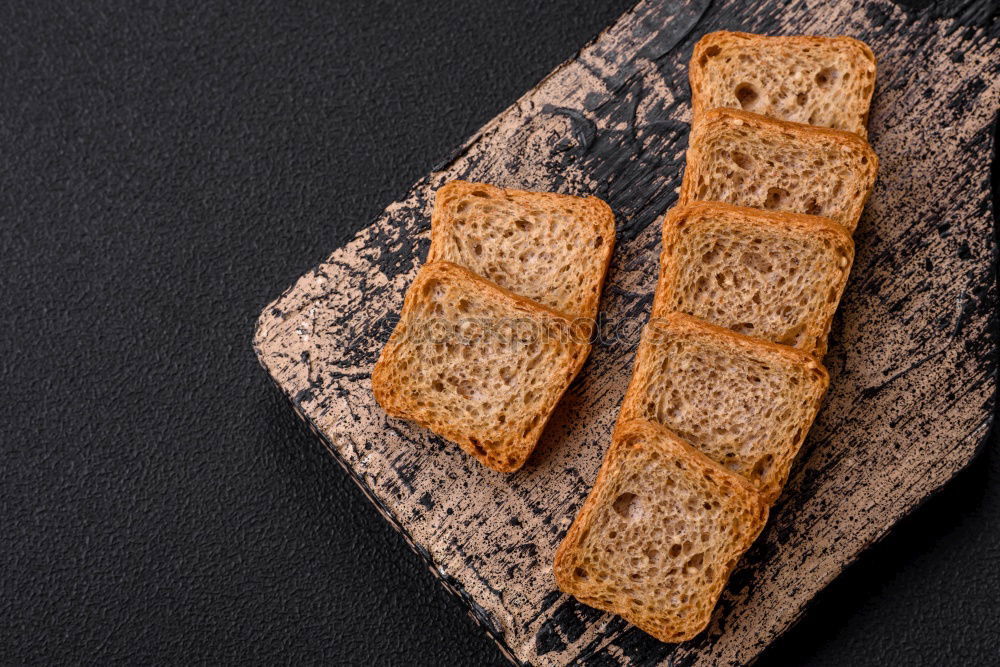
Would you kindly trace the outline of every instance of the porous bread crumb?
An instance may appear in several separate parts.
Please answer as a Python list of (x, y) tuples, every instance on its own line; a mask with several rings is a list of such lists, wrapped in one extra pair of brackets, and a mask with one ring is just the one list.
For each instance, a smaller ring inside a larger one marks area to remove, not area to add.
[(513, 294), (448, 261), (424, 264), (407, 293), (400, 319), (372, 372), (372, 388), (376, 399), (389, 415), (409, 419), (456, 443), (491, 469), (510, 472), (521, 467), (534, 447), (555, 406), (589, 354), (588, 329), (581, 330), (561, 314)]
[(762, 36), (736, 32), (720, 31), (707, 34), (695, 45), (689, 69), (694, 117), (714, 108), (723, 107), (739, 109), (779, 119), (852, 132), (864, 138), (876, 74), (876, 59), (870, 48), (862, 42), (848, 37)]
[(452, 181), (437, 190), (432, 218), (432, 242), (427, 261), (443, 260), (459, 264), (513, 292), (573, 317), (595, 318), (604, 278), (614, 246), (615, 236), (614, 214), (599, 198), (505, 189), (482, 183)]
[(646, 420), (665, 426), (717, 463), (745, 477), (769, 502), (777, 498), (788, 474), (789, 468), (812, 423), (828, 384), (827, 371), (810, 355), (791, 348), (751, 339), (680, 313), (650, 320), (640, 344), (631, 381), (621, 408), (619, 421)]
[(853, 233), (874, 184), (877, 170), (877, 158), (867, 143), (855, 134), (776, 120), (746, 112), (720, 108), (705, 113), (693, 124), (679, 203), (684, 204), (694, 201), (717, 201), (754, 208), (823, 216), (835, 220)]
[(819, 217), (756, 210), (719, 203), (696, 203), (673, 208), (664, 219), (660, 271), (652, 315), (660, 318), (676, 310), (745, 335), (795, 347), (821, 358), (825, 354), (827, 335), (853, 262), (853, 242), (843, 226)]
[(618, 614), (663, 642), (678, 642), (692, 638), (704, 629), (726, 581), (739, 559), (760, 532), (768, 516), (765, 502), (742, 478), (718, 466), (661, 426), (642, 421), (620, 423), (593, 489), (556, 554), (554, 569), (559, 588), (586, 604)]

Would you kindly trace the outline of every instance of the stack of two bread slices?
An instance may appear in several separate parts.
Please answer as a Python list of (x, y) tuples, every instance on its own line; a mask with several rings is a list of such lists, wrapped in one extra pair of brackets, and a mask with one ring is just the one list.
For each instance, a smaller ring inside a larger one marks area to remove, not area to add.
[(664, 219), (659, 277), (650, 323), (645, 330), (611, 446), (594, 488), (556, 554), (555, 571), (558, 586), (587, 604), (615, 612), (663, 641), (681, 641), (697, 635), (705, 626), (734, 565), (761, 530), (818, 409), (829, 379), (819, 360), (854, 257), (851, 235), (874, 183), (877, 159), (863, 138), (875, 73), (875, 59), (868, 47), (850, 38), (770, 38), (734, 33), (712, 33), (695, 46), (690, 73), (694, 114), (687, 164), (678, 205)]
[(612, 210), (600, 199), (502, 189), (484, 184), (454, 181), (437, 190), (431, 225), (431, 245), (427, 261), (407, 291), (399, 321), (373, 370), (372, 385), (376, 399), (390, 416), (409, 419), (456, 443), (489, 468), (509, 473), (524, 465), (557, 403), (585, 361), (604, 277), (614, 248), (615, 230)]

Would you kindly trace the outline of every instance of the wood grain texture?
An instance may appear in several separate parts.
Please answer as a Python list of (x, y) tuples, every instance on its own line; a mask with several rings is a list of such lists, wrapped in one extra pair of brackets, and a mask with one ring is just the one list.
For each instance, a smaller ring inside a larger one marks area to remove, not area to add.
[[(994, 117), (1000, 100), (1000, 26), (975, 2), (948, 18), (904, 10), (890, 3), (840, 0), (815, 9), (813, 2), (766, 2), (752, 9), (739, 2), (642, 2), (488, 125), (353, 240), (301, 279), (261, 314), (254, 344), (262, 364), (350, 475), (513, 660), (535, 664), (654, 664), (737, 664), (749, 661), (797, 618), (808, 601), (869, 545), (968, 462), (989, 430), (996, 380), (996, 287), (988, 170)], [(879, 79), (868, 130), (881, 164), (879, 180), (856, 234), (855, 267), (832, 331), (827, 363), (832, 381), (824, 406), (764, 533), (738, 567), (706, 632), (684, 645), (661, 644), (623, 621), (581, 605), (555, 589), (551, 557), (596, 476), (630, 373), (640, 329), (646, 321), (656, 279), (661, 226), (653, 224), (676, 200), (688, 134), (687, 60), (698, 36), (722, 28), (772, 34), (849, 34), (870, 43), (879, 57)], [(371, 396), (369, 373), (395, 322), (406, 289), (427, 252), (432, 191), (454, 177), (506, 186), (600, 196), (618, 215), (618, 241), (602, 303), (604, 336), (563, 400), (526, 467), (510, 476), (485, 469), (454, 446), (410, 424), (386, 418)]]

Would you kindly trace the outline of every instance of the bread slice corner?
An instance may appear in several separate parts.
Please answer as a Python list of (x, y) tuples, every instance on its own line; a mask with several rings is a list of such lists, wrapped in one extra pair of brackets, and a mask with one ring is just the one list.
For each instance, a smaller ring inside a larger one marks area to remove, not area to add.
[(451, 261), (513, 292), (570, 316), (594, 320), (596, 316), (605, 275), (612, 255), (615, 238), (615, 215), (605, 202), (597, 198), (499, 188), (488, 184), (455, 180), (437, 190), (432, 217), (432, 238), (428, 261)]
[(866, 138), (866, 128), (876, 75), (876, 58), (869, 45), (851, 37), (765, 36), (737, 32), (719, 31), (704, 35), (695, 46), (689, 68), (694, 118), (714, 108), (723, 107), (739, 109), (775, 118), (851, 132)]
[(767, 517), (767, 504), (743, 478), (719, 466), (661, 426), (643, 421), (619, 422), (595, 484), (555, 555), (554, 572), (558, 587), (588, 605), (617, 614), (663, 642), (679, 642), (693, 638), (707, 626), (714, 607), (733, 568), (764, 527)]
[(779, 120), (748, 112), (725, 108), (716, 108), (702, 114), (693, 124), (679, 200), (679, 205), (697, 201), (718, 201), (746, 207), (822, 216), (835, 220), (853, 233), (876, 179), (878, 158), (865, 140), (853, 133)]
[(821, 358), (826, 352), (827, 336), (851, 268), (854, 252), (853, 239), (843, 226), (823, 217), (745, 208), (717, 202), (697, 202), (673, 208), (664, 218), (659, 278), (652, 313), (654, 319), (679, 311), (745, 335), (795, 347)]
[(372, 372), (372, 390), (377, 401), (390, 416), (411, 420), (454, 442), (485, 465), (497, 471), (510, 472), (522, 467), (536, 444), (557, 402), (579, 371), (589, 352), (589, 328), (581, 327), (559, 313), (510, 292), (450, 262), (425, 263), (408, 289), (398, 323)]

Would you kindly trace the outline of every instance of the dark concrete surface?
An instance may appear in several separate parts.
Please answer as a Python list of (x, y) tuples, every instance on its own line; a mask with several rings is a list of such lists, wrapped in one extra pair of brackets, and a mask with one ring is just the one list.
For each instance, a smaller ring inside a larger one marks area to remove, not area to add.
[[(129, 3), (9, 3), (0, 8), (0, 313), (0, 659), (6, 663), (99, 662), (318, 662), (383, 665), (505, 664), (500, 655), (327, 455), (256, 364), (249, 341), (258, 311), (298, 276), (355, 233), (461, 141), (632, 5), (632, 1), (420, 2), (173, 3), (157, 8)], [(820, 595), (803, 620), (765, 655), (759, 665), (997, 664), (1000, 649), (1000, 462), (994, 437), (975, 463)]]

